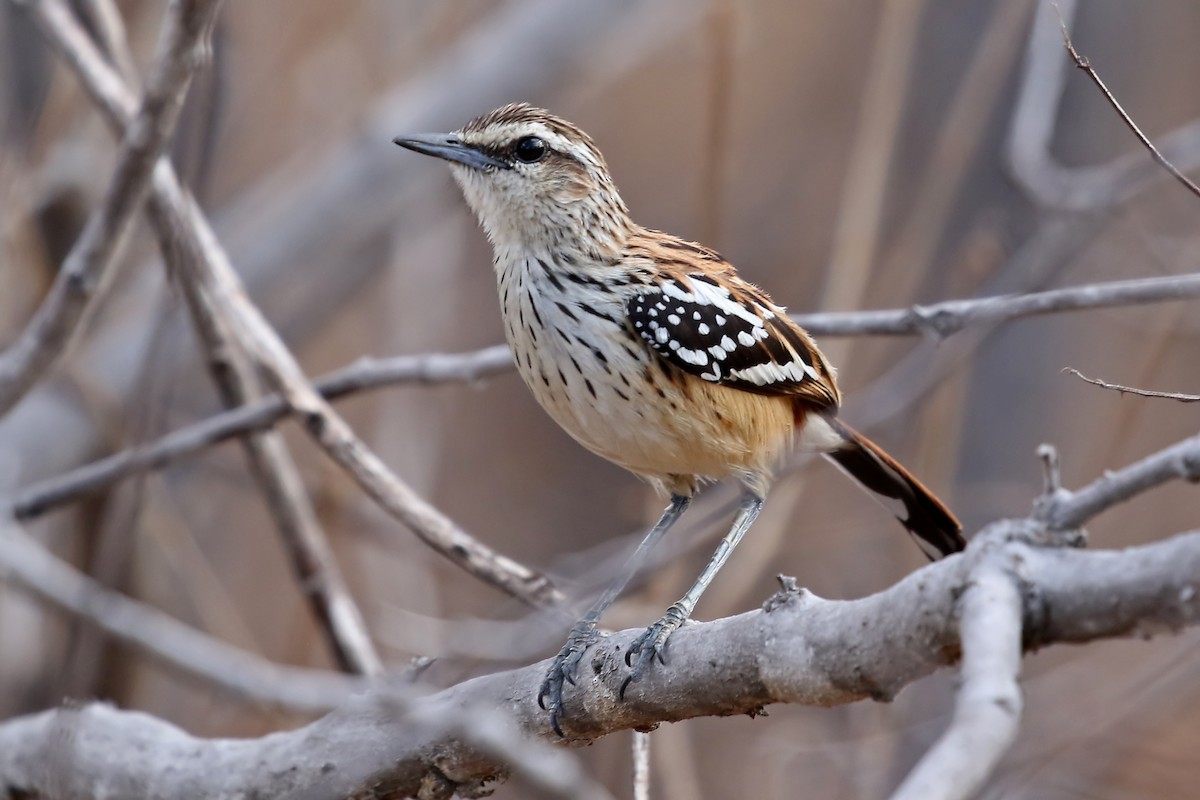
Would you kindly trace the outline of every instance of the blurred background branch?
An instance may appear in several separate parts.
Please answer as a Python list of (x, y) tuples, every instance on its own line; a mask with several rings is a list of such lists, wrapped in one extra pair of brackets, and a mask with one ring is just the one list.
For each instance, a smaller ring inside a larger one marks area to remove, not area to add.
[[(328, 641), (335, 660), (344, 671), (377, 676), (383, 667), (366, 631), (362, 615), (347, 588), (285, 442), (279, 434), (268, 430), (253, 432), (241, 439), (250, 472), (262, 491), (289, 554), (298, 581)], [(241, 406), (262, 396), (258, 380), (246, 355), (241, 352), (211, 301), (190, 277), (195, 268), (189, 262), (206, 257), (189, 220), (189, 202), (170, 164), (164, 160), (157, 165), (147, 210), (166, 267), (182, 291), (210, 372), (226, 409)], [(109, 73), (103, 57), (68, 7), (57, 0), (42, 0), (33, 10), (44, 35), (91, 89), (92, 98), (106, 110), (109, 124), (119, 137), (129, 124), (135, 102), (131, 87), (121, 87), (122, 77)], [(132, 65), (119, 13), (109, 0), (94, 0), (91, 5), (95, 18), (105, 22), (97, 26), (113, 64)]]
[(173, 3), (163, 34), (159, 60), (140, 108), (131, 118), (103, 204), (92, 213), (79, 238), (68, 255), (51, 290), (20, 336), (0, 356), (0, 415), (11, 409), (51, 366), (70, 343), (92, 302), (111, 282), (110, 273), (118, 258), (120, 247), (148, 191), (149, 181), (158, 158), (171, 140), (193, 72), (200, 66), (219, 4), (217, 0)]

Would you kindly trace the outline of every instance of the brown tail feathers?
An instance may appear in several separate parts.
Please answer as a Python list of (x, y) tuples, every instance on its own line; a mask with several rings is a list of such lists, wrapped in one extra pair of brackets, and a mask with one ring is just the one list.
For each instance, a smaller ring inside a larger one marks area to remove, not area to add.
[(844, 440), (844, 446), (824, 454), (838, 467), (871, 493), (916, 537), (921, 548), (931, 560), (963, 550), (966, 545), (961, 525), (953, 513), (916, 478), (876, 444), (836, 418), (829, 418), (828, 422)]

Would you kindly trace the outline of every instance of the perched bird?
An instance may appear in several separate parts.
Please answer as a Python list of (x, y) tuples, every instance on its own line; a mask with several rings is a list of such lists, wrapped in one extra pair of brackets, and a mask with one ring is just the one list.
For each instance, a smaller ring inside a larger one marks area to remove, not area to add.
[(640, 476), (670, 498), (670, 504), (630, 560), (625, 571), (572, 630), (547, 675), (538, 698), (561, 736), (563, 681), (570, 682), (584, 651), (596, 638), (599, 616), (617, 597), (648, 550), (684, 512), (701, 483), (733, 475), (746, 490), (733, 524), (693, 587), (636, 640), (625, 659), (633, 667), (622, 689), (637, 678), (691, 613), (700, 596), (760, 512), (777, 462), (791, 448), (822, 453), (890, 508), (902, 524), (935, 554), (951, 554), (966, 546), (956, 517), (890, 455), (837, 418), (841, 398), (833, 369), (807, 332), (712, 249), (634, 223), (593, 140), (576, 126), (541, 109), (512, 103), (477, 118), (451, 134), (397, 136), (395, 144), (445, 160), (492, 245), (503, 321), (517, 369), (543, 409), (584, 447)]

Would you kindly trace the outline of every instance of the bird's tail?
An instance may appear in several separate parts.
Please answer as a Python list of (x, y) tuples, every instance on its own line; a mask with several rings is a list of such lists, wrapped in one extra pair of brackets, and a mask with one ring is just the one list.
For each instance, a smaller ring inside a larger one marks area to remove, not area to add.
[(836, 418), (826, 419), (843, 441), (843, 445), (824, 454), (839, 468), (872, 494), (882, 504), (916, 537), (921, 548), (931, 560), (963, 550), (966, 545), (961, 524), (950, 510), (915, 477), (876, 444)]

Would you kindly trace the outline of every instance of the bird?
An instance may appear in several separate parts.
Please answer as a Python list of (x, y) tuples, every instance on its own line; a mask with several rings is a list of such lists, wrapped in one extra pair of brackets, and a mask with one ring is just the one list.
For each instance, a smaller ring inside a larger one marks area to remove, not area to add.
[(708, 247), (635, 223), (598, 147), (579, 127), (543, 109), (516, 102), (485, 113), (452, 133), (404, 135), (392, 140), (403, 148), (444, 160), (490, 242), (506, 338), (519, 373), (544, 411), (583, 447), (644, 479), (670, 502), (619, 575), (574, 627), (548, 670), (537, 697), (556, 734), (563, 735), (565, 684), (571, 684), (583, 653), (599, 639), (598, 622), (656, 543), (681, 516), (702, 484), (732, 476), (744, 490), (732, 525), (689, 590), (629, 646), (621, 693), (663, 654), (669, 637), (691, 616), (697, 601), (762, 510), (778, 462), (791, 450), (821, 453), (887, 506), (931, 558), (955, 553), (966, 547), (961, 524), (947, 506), (888, 453), (838, 418), (841, 396), (834, 369), (810, 335), (761, 289), (741, 277), (728, 261)]

